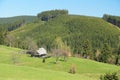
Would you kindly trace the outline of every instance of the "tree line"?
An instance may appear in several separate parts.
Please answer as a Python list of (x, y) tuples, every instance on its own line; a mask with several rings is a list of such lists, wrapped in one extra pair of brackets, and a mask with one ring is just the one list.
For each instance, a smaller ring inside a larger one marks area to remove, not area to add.
[(120, 17), (118, 16), (114, 16), (106, 14), (104, 14), (103, 17), (104, 21), (105, 19), (106, 21), (111, 23), (119, 27), (120, 29)]
[(16, 29), (20, 27), (24, 24), (25, 24), (25, 20), (23, 19), (21, 19), (12, 23), (2, 24), (0, 24), (0, 27), (4, 28), (8, 31), (11, 31)]

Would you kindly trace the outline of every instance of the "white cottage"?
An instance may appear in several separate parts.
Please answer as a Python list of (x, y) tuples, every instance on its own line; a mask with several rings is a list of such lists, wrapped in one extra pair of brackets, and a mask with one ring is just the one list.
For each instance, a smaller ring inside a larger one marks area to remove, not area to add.
[(47, 53), (46, 49), (42, 48), (39, 48), (37, 51), (38, 55), (41, 56), (45, 56)]

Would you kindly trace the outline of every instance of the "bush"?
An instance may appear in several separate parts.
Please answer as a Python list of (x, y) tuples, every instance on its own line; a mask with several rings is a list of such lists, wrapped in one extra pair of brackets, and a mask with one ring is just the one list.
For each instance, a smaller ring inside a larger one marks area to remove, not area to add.
[(99, 78), (101, 79), (99, 80), (119, 80), (118, 76), (116, 72), (112, 73), (107, 73)]
[(74, 74), (76, 73), (76, 67), (73, 63), (70, 68), (69, 73)]
[(20, 53), (19, 55), (16, 51), (16, 53), (12, 53), (11, 56), (11, 60), (13, 64), (17, 64), (20, 63), (20, 57), (21, 59)]

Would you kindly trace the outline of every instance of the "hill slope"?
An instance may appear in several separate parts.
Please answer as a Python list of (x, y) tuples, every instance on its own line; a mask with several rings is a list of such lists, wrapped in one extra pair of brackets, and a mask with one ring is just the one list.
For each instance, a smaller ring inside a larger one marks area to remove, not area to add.
[[(56, 47), (54, 46), (56, 37), (61, 37), (63, 41), (67, 43), (72, 49), (74, 53), (82, 53), (81, 50), (82, 50), (82, 46), (84, 42), (84, 41), (89, 40), (93, 48), (96, 48), (101, 49), (104, 43), (108, 43), (112, 48), (117, 48), (118, 46), (119, 39), (118, 38), (120, 34), (120, 30), (115, 27), (117, 26), (112, 25), (100, 18), (84, 16), (67, 15), (69, 16), (60, 16), (47, 22), (43, 22), (41, 25), (41, 22), (35, 23), (31, 23), (31, 25), (26, 25), (18, 29), (11, 32), (10, 34), (15, 36), (20, 37), (21, 40), (25, 40), (25, 37), (28, 36), (32, 38), (37, 42), (39, 46), (45, 45), (49, 51), (52, 48)], [(34, 27), (29, 30), (31, 31), (26, 31), (28, 27)]]
[(77, 80), (81, 79), (88, 80), (97, 80), (92, 78), (86, 77), (83, 75), (77, 75), (79, 74), (74, 75), (64, 72), (55, 71), (43, 69), (39, 68), (41, 69), (29, 67), (19, 66), (10, 65), (4, 64), (0, 64), (0, 72), (1, 70), (0, 75), (0, 79), (3, 80)]
[[(19, 54), (18, 51), (22, 51), (20, 49), (7, 47), (5, 46), (0, 46), (0, 51), (3, 51), (1, 52), (0, 53), (0, 79), (5, 80), (22, 80), (20, 79), (29, 80), (40, 80), (38, 79), (46, 80), (50, 80), (48, 79), (55, 80), (53, 79), (62, 80), (60, 79), (69, 80), (74, 80), (72, 79), (78, 80), (82, 79), (83, 80), (98, 80), (101, 74), (103, 74), (107, 72), (112, 72), (120, 70), (120, 67), (118, 66), (108, 64), (97, 62), (91, 60), (83, 59), (78, 58), (70, 57), (67, 62), (59, 61), (59, 63), (58, 64), (54, 64), (55, 58), (50, 58), (46, 60), (46, 63), (42, 63), (42, 59), (40, 58), (32, 58), (28, 55), (24, 54)], [(77, 74), (73, 75), (69, 73), (68, 72), (72, 64), (76, 65), (76, 73)], [(16, 61), (15, 63), (13, 62)]]

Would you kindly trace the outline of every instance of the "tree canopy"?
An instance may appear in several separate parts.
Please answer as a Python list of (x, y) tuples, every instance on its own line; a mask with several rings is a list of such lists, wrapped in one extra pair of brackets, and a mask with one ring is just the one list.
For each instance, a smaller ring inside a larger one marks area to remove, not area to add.
[(51, 10), (49, 11), (45, 11), (38, 14), (38, 18), (43, 21), (47, 21), (61, 15), (67, 15), (68, 13), (68, 11), (66, 10)]
[(120, 17), (118, 16), (114, 16), (106, 14), (104, 14), (103, 17), (104, 21), (105, 19), (106, 21), (111, 23), (119, 27), (120, 29)]

